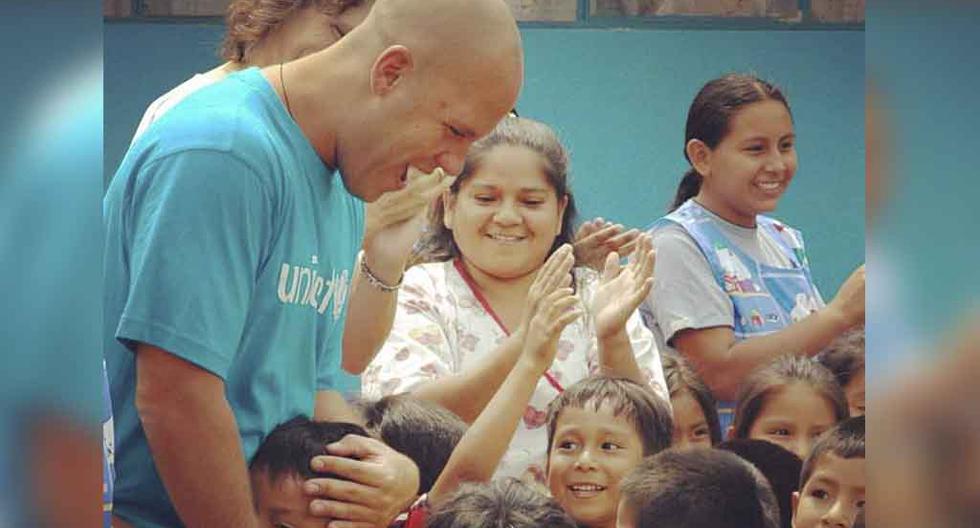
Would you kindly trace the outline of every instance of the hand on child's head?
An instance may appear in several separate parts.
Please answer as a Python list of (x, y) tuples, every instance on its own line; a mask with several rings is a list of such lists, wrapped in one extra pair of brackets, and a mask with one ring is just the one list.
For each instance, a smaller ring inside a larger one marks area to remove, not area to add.
[(363, 436), (347, 435), (339, 441), (326, 446), (330, 455), (313, 457), (311, 467), (318, 472), (331, 473), (328, 477), (310, 479), (304, 485), (304, 490), (314, 498), (309, 506), (314, 514), (323, 517), (329, 516), (341, 521), (359, 522), (385, 526), (414, 500), (419, 484), (419, 474), (417, 466), (408, 458), (375, 439)]

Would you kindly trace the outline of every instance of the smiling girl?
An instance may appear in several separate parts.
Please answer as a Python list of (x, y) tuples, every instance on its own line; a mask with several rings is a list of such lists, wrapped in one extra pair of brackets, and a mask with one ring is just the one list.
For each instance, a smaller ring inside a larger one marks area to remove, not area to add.
[(616, 253), (611, 253), (601, 274), (576, 266), (572, 252), (574, 203), (568, 183), (568, 157), (551, 128), (529, 119), (513, 117), (503, 120), (490, 135), (472, 144), (463, 171), (435, 210), (424, 252), (428, 263), (416, 265), (406, 272), (390, 337), (363, 376), (364, 394), (372, 397), (410, 391), (418, 397), (438, 402), (472, 424), (515, 364), (527, 334), (529, 289), (546, 260), (552, 261), (567, 278), (569, 273), (584, 316), (567, 326), (558, 339), (556, 359), (540, 379), (499, 469), (497, 475), (528, 476), (543, 482), (546, 447), (545, 421), (547, 404), (566, 387), (599, 370), (653, 386), (667, 399), (659, 355), (651, 333), (643, 325), (636, 308), (649, 291), (654, 260), (648, 237), (641, 237), (630, 263), (621, 268)]
[(863, 264), (847, 279), (831, 302), (825, 305), (813, 281), (801, 232), (762, 214), (773, 211), (796, 174), (798, 164), (794, 123), (787, 99), (777, 87), (754, 76), (732, 74), (710, 81), (699, 91), (688, 112), (684, 153), (691, 166), (679, 186), (671, 213), (653, 223), (650, 229), (658, 256), (655, 273), (658, 278), (644, 307), (646, 319), (662, 347), (671, 346), (694, 366), (718, 399), (723, 430), (730, 423), (732, 403), (737, 387), (751, 371), (786, 353), (813, 356), (840, 334), (864, 321), (864, 271)]

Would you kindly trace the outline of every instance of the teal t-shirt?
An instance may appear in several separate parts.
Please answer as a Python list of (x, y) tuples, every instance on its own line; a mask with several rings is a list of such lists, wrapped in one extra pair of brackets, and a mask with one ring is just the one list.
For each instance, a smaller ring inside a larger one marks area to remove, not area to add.
[(114, 512), (140, 526), (181, 526), (156, 470), (134, 404), (136, 342), (157, 346), (222, 378), (236, 419), (245, 456), (250, 459), (261, 441), (276, 425), (299, 414), (312, 415), (316, 390), (330, 388), (340, 370), (341, 342), (347, 295), (363, 230), (363, 203), (347, 191), (339, 174), (324, 165), (258, 69), (248, 69), (188, 97), (151, 126), (131, 147), (109, 186), (104, 202), (105, 256), (104, 342), (114, 412), (116, 476)]

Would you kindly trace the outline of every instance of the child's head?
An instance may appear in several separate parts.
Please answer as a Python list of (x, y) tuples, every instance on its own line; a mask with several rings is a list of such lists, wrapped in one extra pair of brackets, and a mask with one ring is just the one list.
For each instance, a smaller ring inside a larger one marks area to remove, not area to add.
[(622, 497), (619, 503), (617, 528), (671, 527), (754, 528), (779, 528), (779, 514), (775, 499), (764, 477), (754, 466), (732, 453), (722, 450), (707, 448), (669, 449), (646, 459), (623, 480)]
[(686, 125), (684, 154), (691, 166), (679, 185), (672, 208), (676, 208), (688, 199), (696, 196), (711, 209), (727, 219), (734, 214), (739, 222), (743, 216), (754, 218), (757, 213), (773, 210), (795, 173), (797, 164), (792, 116), (786, 98), (777, 87), (752, 75), (731, 74), (710, 81), (702, 87), (689, 108)]
[(276, 427), (263, 441), (250, 462), (249, 469), (254, 505), (260, 518), (270, 526), (311, 527), (321, 527), (325, 525), (325, 519), (312, 516), (309, 512), (310, 498), (302, 491), (304, 480), (326, 476), (312, 471), (310, 465), (312, 457), (327, 454), (326, 446), (340, 440), (348, 434), (367, 436), (366, 431), (358, 425), (338, 422), (315, 422), (301, 415)]
[(850, 416), (865, 415), (865, 335), (864, 326), (859, 326), (845, 333), (838, 338), (825, 350), (817, 356), (819, 361), (834, 374), (844, 392), (848, 403)]
[(752, 438), (770, 441), (791, 451), (803, 460), (808, 454), (816, 438), (841, 420), (848, 417), (848, 411), (843, 392), (831, 373), (816, 361), (805, 357), (784, 356), (750, 374), (740, 389), (730, 437), (738, 439)]
[(621, 478), (645, 456), (653, 454), (669, 447), (672, 431), (670, 407), (652, 389), (625, 379), (606, 376), (591, 376), (571, 386), (550, 403), (547, 416), (548, 450), (547, 481), (553, 497), (581, 526), (609, 526), (614, 523)]
[(553, 130), (543, 123), (520, 117), (505, 117), (490, 134), (473, 143), (467, 153), (463, 170), (447, 193), (437, 201), (430, 216), (429, 232), (416, 259), (420, 261), (436, 261), (465, 256), (477, 266), (495, 276), (510, 276), (529, 273), (540, 267), (551, 253), (563, 244), (574, 242), (575, 205), (569, 184), (567, 153)]
[(821, 436), (803, 465), (800, 478), (799, 492), (793, 494), (793, 528), (806, 528), (828, 526), (852, 527), (864, 507), (865, 499), (865, 418), (861, 416), (845, 420)]
[(533, 489), (519, 480), (511, 478), (498, 480), (483, 484), (464, 484), (450, 497), (433, 511), (427, 521), (426, 528), (576, 528), (576, 524), (555, 501)]
[(670, 396), (673, 413), (673, 428), (672, 447), (700, 446), (709, 447), (721, 441), (721, 432), (715, 399), (702, 379), (687, 362), (677, 355), (667, 353), (661, 356), (664, 373)]
[(717, 445), (717, 448), (731, 451), (752, 464), (765, 476), (774, 494), (779, 506), (780, 516), (780, 527), (785, 528), (791, 528), (792, 508), (791, 502), (793, 493), (798, 490), (799, 476), (802, 466), (802, 460), (793, 453), (775, 444), (762, 440), (745, 439), (743, 440), (728, 440)]
[(419, 469), (420, 479), (419, 494), (427, 493), (440, 475), (455, 447), (467, 429), (467, 425), (457, 415), (437, 404), (404, 394), (384, 397), (375, 402), (361, 403), (366, 429), (393, 449), (407, 456), (415, 462)]

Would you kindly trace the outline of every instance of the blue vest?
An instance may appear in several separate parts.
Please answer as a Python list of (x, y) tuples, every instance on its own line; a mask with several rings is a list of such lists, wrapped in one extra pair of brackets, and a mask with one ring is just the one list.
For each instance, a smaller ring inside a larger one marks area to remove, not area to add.
[[(744, 252), (720, 230), (713, 215), (692, 199), (687, 201), (676, 210), (655, 222), (651, 227), (655, 229), (670, 224), (680, 225), (692, 237), (708, 262), (717, 283), (728, 294), (734, 309), (733, 331), (737, 340), (774, 333), (809, 315), (820, 307), (800, 232), (771, 218), (760, 215), (756, 216), (757, 227), (767, 232), (790, 262), (792, 268), (780, 268), (760, 263)], [(723, 433), (732, 422), (735, 402), (719, 402), (718, 407)]]

